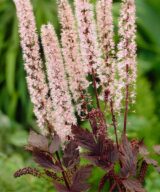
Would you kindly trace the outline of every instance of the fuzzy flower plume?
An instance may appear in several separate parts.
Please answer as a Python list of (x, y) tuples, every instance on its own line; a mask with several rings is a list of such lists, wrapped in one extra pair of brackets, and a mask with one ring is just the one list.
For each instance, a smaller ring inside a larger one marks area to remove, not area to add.
[[(100, 72), (99, 68), (101, 67), (101, 54), (98, 43), (97, 39), (96, 26), (94, 18), (93, 9), (93, 5), (88, 2), (88, 0), (75, 0), (75, 8), (77, 21), (78, 27), (79, 36), (80, 42), (80, 48), (82, 56), (82, 59), (84, 64), (84, 68), (86, 72), (92, 74), (92, 69), (96, 70), (98, 74)], [(101, 79), (101, 77), (99, 74), (99, 78)]]
[(41, 30), (42, 36), (42, 42), (44, 50), (46, 61), (48, 77), (49, 84), (51, 92), (51, 95), (53, 103), (55, 119), (55, 130), (59, 136), (61, 138), (62, 142), (66, 140), (67, 136), (71, 136), (71, 126), (72, 124), (76, 124), (76, 120), (74, 115), (73, 108), (67, 85), (67, 81), (66, 79), (63, 61), (60, 48), (59, 45), (57, 36), (54, 29), (51, 24), (47, 24), (49, 25), (42, 26)]
[(33, 13), (32, 7), (29, 0), (14, 0), (14, 2), (16, 6), (18, 19), (19, 21), (19, 31), (21, 39), (21, 44), (23, 52), (23, 56), (25, 63), (25, 68), (27, 75), (27, 79), (28, 87), (32, 103), (33, 103), (34, 108), (34, 112), (37, 118), (38, 124), (41, 129), (43, 134), (47, 134), (47, 130), (46, 126), (51, 129), (53, 128), (52, 125), (52, 110), (50, 98), (48, 96), (48, 87), (45, 81), (45, 77), (42, 66), (42, 61), (40, 57), (38, 37), (36, 31), (35, 19)]
[(122, 99), (123, 101), (124, 92), (127, 85), (129, 88), (129, 98), (133, 103), (135, 100), (135, 89), (137, 69), (136, 60), (136, 41), (135, 43), (136, 35), (136, 23), (135, 25), (136, 19), (136, 15), (135, 1), (133, 0), (123, 0), (122, 5), (122, 7), (119, 22), (119, 31), (120, 41), (118, 45), (118, 51), (117, 55), (118, 61), (118, 68), (119, 78), (118, 87), (117, 92), (118, 90), (117, 97), (117, 106), (118, 108), (121, 104)]
[(63, 54), (65, 62), (65, 67), (67, 72), (69, 83), (69, 87), (73, 97), (75, 103), (77, 108), (78, 114), (80, 114), (82, 109), (81, 108), (83, 105), (84, 99), (83, 101), (84, 94), (83, 94), (85, 89), (86, 91), (89, 85), (88, 81), (86, 79), (86, 75), (84, 69), (84, 65), (82, 64), (79, 50), (78, 35), (76, 29), (76, 25), (73, 13), (70, 5), (67, 0), (60, 0), (58, 1), (59, 9), (59, 15), (62, 28), (61, 38)]
[(115, 53), (115, 44), (113, 39), (114, 35), (113, 19), (112, 14), (112, 6), (113, 0), (98, 0), (96, 9), (97, 15), (97, 21), (98, 33), (101, 46), (103, 54), (104, 62), (105, 62), (104, 69), (106, 77), (102, 83), (102, 95), (104, 98), (104, 92), (105, 94), (105, 99), (108, 100), (112, 99), (113, 101), (114, 91), (115, 68), (114, 57)]

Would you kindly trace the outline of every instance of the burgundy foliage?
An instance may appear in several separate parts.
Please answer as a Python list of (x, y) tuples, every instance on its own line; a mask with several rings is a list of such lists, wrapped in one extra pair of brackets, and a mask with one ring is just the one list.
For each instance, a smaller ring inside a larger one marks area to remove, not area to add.
[[(34, 160), (41, 169), (29, 168), (31, 167), (20, 169), (13, 176), (18, 177), (29, 174), (38, 177), (45, 178), (46, 176), (51, 179), (55, 188), (59, 192), (81, 192), (88, 191), (90, 185), (86, 182), (90, 175), (94, 166), (96, 166), (102, 169), (106, 172), (99, 182), (98, 192), (102, 191), (107, 182), (109, 185), (109, 192), (119, 191), (120, 192), (126, 192), (130, 191), (137, 192), (145, 192), (143, 185), (149, 164), (151, 165), (160, 173), (160, 168), (157, 161), (151, 158), (149, 152), (142, 141), (134, 140), (129, 141), (126, 135), (123, 133), (118, 145), (115, 141), (109, 138), (107, 133), (101, 131), (101, 134), (97, 134), (97, 127), (100, 125), (102, 130), (107, 129), (105, 124), (99, 124), (103, 117), (96, 109), (94, 114), (92, 109), (92, 115), (87, 117), (91, 124), (91, 131), (72, 124), (72, 130), (73, 138), (64, 144), (63, 149), (61, 147), (61, 142), (58, 136), (51, 137), (47, 137), (40, 135), (33, 131), (30, 132), (28, 143), (26, 147), (28, 151), (32, 152)], [(81, 165), (80, 161), (80, 157), (86, 158), (90, 161), (90, 165)], [(155, 146), (154, 149), (155, 153), (159, 155), (159, 146)], [(81, 146), (81, 154), (78, 152)]]

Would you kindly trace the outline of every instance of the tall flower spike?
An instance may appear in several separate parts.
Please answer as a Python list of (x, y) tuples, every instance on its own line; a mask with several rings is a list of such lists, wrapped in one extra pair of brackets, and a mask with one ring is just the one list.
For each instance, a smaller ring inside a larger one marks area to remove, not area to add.
[(42, 36), (42, 42), (44, 50), (46, 61), (48, 77), (49, 84), (51, 92), (52, 101), (53, 101), (55, 120), (55, 130), (63, 142), (66, 140), (67, 136), (71, 136), (71, 126), (72, 124), (76, 124), (76, 120), (74, 115), (73, 108), (67, 85), (67, 82), (64, 69), (63, 61), (60, 48), (59, 46), (58, 39), (54, 30), (54, 29), (51, 24), (47, 24), (49, 25), (42, 26), (41, 30)]
[(76, 25), (73, 13), (71, 7), (68, 2), (68, 0), (60, 0), (58, 1), (59, 9), (59, 15), (62, 28), (61, 39), (62, 45), (62, 49), (65, 62), (65, 67), (67, 72), (69, 83), (69, 87), (73, 97), (79, 115), (80, 114), (82, 109), (81, 106), (83, 106), (85, 101), (84, 101), (83, 97), (85, 97), (84, 92), (84, 90), (87, 90), (89, 83), (86, 78), (86, 73), (85, 75), (84, 67), (82, 64), (80, 55), (78, 39), (78, 35), (76, 29)]
[(115, 44), (113, 39), (114, 35), (113, 19), (112, 14), (112, 6), (113, 0), (98, 0), (96, 8), (97, 18), (97, 22), (98, 32), (100, 43), (102, 49), (104, 61), (105, 62), (104, 69), (106, 78), (102, 79), (104, 80), (102, 83), (102, 98), (103, 100), (105, 96), (106, 101), (107, 100), (113, 100), (114, 94), (114, 89), (115, 69), (115, 64), (114, 60), (115, 54)]
[(136, 59), (136, 44), (135, 40), (136, 36), (136, 23), (135, 25), (136, 18), (136, 14), (135, 16), (136, 11), (135, 4), (135, 0), (123, 0), (122, 5), (119, 22), (119, 31), (120, 41), (118, 45), (118, 51), (117, 55), (118, 61), (118, 67), (119, 79), (117, 93), (117, 107), (119, 107), (120, 109), (121, 103), (122, 99), (123, 101), (124, 95), (124, 91), (126, 91), (126, 86), (130, 87), (129, 88), (128, 93), (129, 91), (129, 100), (130, 98), (133, 103), (135, 99), (135, 92), (136, 76), (137, 72)]
[(92, 74), (92, 69), (96, 69), (98, 74), (98, 67), (99, 69), (101, 65), (101, 54), (98, 43), (97, 38), (96, 26), (94, 18), (93, 9), (93, 5), (88, 2), (88, 0), (75, 0), (75, 4), (76, 16), (78, 25), (78, 29), (80, 42), (80, 46), (82, 57), (83, 62), (86, 73), (88, 73)]
[(19, 21), (19, 31), (21, 39), (21, 44), (23, 52), (23, 56), (25, 63), (25, 68), (27, 75), (27, 79), (28, 87), (32, 103), (33, 103), (34, 107), (34, 112), (37, 118), (38, 124), (41, 129), (43, 134), (47, 134), (47, 130), (46, 126), (52, 129), (53, 122), (52, 114), (52, 110), (50, 98), (48, 98), (48, 87), (45, 81), (45, 77), (42, 66), (42, 61), (40, 57), (38, 37), (36, 31), (35, 19), (33, 13), (32, 7), (29, 0), (14, 0), (14, 2), (16, 6), (18, 19)]

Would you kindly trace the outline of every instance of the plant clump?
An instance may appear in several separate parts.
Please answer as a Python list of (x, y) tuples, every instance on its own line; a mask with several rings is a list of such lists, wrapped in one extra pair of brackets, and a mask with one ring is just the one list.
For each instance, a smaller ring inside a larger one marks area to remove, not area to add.
[[(28, 174), (37, 177), (50, 180), (58, 192), (80, 192), (87, 191), (90, 187), (86, 180), (90, 177), (93, 168), (98, 167), (104, 170), (105, 174), (99, 180), (98, 192), (102, 191), (106, 183), (108, 183), (110, 192), (116, 191), (123, 192), (145, 192), (143, 185), (148, 167), (151, 165), (160, 173), (160, 168), (157, 161), (151, 158), (149, 153), (142, 140), (133, 139), (129, 140), (127, 133), (128, 114), (130, 110), (130, 106), (135, 102), (136, 92), (137, 65), (136, 60), (136, 9), (134, 0), (122, 0), (118, 27), (119, 41), (117, 45), (114, 41), (114, 29), (112, 11), (113, 0), (97, 0), (96, 8), (96, 18), (94, 15), (94, 6), (87, 0), (74, 0), (75, 13), (67, 0), (57, 0), (58, 6), (58, 13), (61, 26), (61, 35), (60, 42), (54, 28), (51, 23), (42, 25), (41, 30), (41, 40), (43, 49), (44, 59), (41, 55), (34, 15), (30, 0), (13, 0), (16, 6), (19, 23), (19, 30), (27, 79), (28, 89), (34, 108), (34, 112), (40, 129), (40, 133), (31, 131), (29, 136), (28, 143), (25, 149), (32, 153), (34, 161), (40, 168), (34, 168), (28, 167), (18, 170), (14, 175), (16, 178)], [(118, 134), (119, 127), (118, 116), (123, 114), (124, 118), (123, 125), (121, 134)], [(88, 121), (91, 127), (87, 130), (81, 126), (82, 121)], [(160, 146), (154, 146), (154, 152), (160, 156)], [(114, 138), (109, 137), (109, 130), (114, 130)], [(82, 165), (81, 158), (87, 159), (88, 164)]]

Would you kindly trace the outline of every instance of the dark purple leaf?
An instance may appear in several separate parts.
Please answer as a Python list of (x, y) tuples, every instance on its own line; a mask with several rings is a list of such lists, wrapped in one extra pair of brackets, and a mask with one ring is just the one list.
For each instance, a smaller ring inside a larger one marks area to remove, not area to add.
[(153, 159), (146, 157), (144, 159), (148, 165), (150, 165), (154, 166), (154, 167), (156, 170), (157, 171), (160, 173), (160, 166), (159, 166), (157, 161)]
[(51, 155), (46, 152), (38, 150), (39, 149), (35, 149), (33, 152), (33, 156), (36, 163), (42, 167), (45, 168), (49, 169), (53, 169), (55, 171), (61, 171), (61, 170), (60, 166), (56, 163), (54, 163)]
[(54, 135), (52, 139), (51, 144), (49, 146), (49, 152), (52, 154), (59, 150), (61, 142), (61, 141), (58, 135)]
[(135, 192), (145, 192), (145, 190), (139, 181), (135, 179), (125, 179), (127, 180), (122, 180), (122, 182), (124, 186), (126, 189), (126, 191)]
[(120, 160), (122, 165), (121, 172), (121, 173), (123, 177), (131, 175), (134, 176), (136, 175), (136, 171), (137, 159), (137, 153), (133, 152), (131, 144), (128, 140), (125, 134), (124, 136), (123, 134), (122, 139), (122, 144), (120, 146)]
[(139, 140), (134, 139), (132, 140), (131, 140), (130, 144), (131, 142), (132, 151), (134, 156), (137, 157), (139, 153), (139, 149), (141, 144), (141, 142), (137, 141)]
[(50, 171), (46, 169), (45, 171), (44, 169), (44, 171), (47, 176), (51, 178), (55, 181), (59, 182), (63, 181), (63, 177), (59, 177), (58, 174), (57, 174), (54, 172)]
[(143, 183), (147, 172), (148, 166), (148, 165), (145, 160), (143, 160), (141, 165), (138, 177), (139, 182), (142, 183)]
[(88, 159), (93, 163), (98, 166), (104, 169), (110, 169), (112, 168), (114, 163), (117, 159), (118, 155), (118, 153), (117, 149), (112, 141), (108, 139), (103, 138), (105, 137), (100, 136), (96, 145), (95, 148), (91, 149), (93, 150), (86, 153), (84, 153), (84, 157)]
[(54, 186), (58, 192), (71, 192), (71, 191), (67, 189), (67, 187), (59, 183), (54, 183)]
[(30, 132), (28, 140), (28, 144), (29, 146), (37, 148), (41, 150), (46, 151), (48, 150), (48, 139), (46, 137), (36, 133), (37, 132), (31, 131)]
[(87, 130), (74, 125), (72, 127), (72, 132), (75, 138), (75, 139), (81, 147), (84, 147), (85, 149), (92, 150), (94, 149), (96, 144), (93, 134), (91, 133)]
[(68, 168), (72, 168), (76, 165), (79, 164), (80, 159), (79, 154), (79, 152), (78, 145), (75, 143), (76, 142), (71, 140), (66, 146), (64, 150), (63, 161), (65, 167)]
[(73, 182), (71, 187), (71, 191), (76, 192), (80, 192), (85, 191), (90, 188), (89, 184), (86, 183), (86, 181), (90, 175), (92, 170), (92, 166), (88, 165), (88, 166), (81, 167), (74, 175), (73, 178)]
[(113, 142), (113, 141), (109, 139), (105, 139), (104, 141), (102, 140), (101, 142), (103, 143), (105, 141), (104, 147), (102, 151), (102, 153), (105, 153), (107, 161), (111, 162), (113, 165), (118, 159), (118, 151), (116, 146)]

